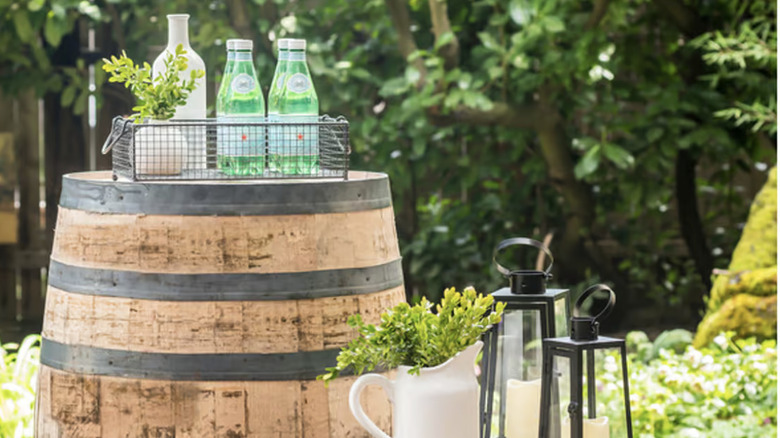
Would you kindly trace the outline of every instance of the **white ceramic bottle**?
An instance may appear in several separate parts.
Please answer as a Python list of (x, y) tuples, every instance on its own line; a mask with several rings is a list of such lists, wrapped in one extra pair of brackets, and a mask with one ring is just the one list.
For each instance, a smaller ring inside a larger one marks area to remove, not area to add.
[[(165, 72), (164, 62), (169, 53), (173, 54), (180, 43), (186, 51), (186, 56), (188, 60), (188, 67), (186, 71), (180, 73), (180, 79), (190, 79), (190, 71), (199, 69), (206, 72), (205, 64), (202, 59), (190, 46), (188, 31), (188, 24), (189, 14), (169, 14), (168, 19), (168, 41), (166, 49), (155, 59), (152, 68), (154, 78)], [(206, 138), (205, 128), (199, 127), (195, 128), (186, 126), (181, 128), (187, 138), (189, 146), (184, 164), (186, 169), (206, 169)], [(185, 104), (177, 108), (173, 120), (192, 119), (206, 119), (207, 100), (206, 95), (206, 75), (196, 80), (196, 88), (189, 96)]]

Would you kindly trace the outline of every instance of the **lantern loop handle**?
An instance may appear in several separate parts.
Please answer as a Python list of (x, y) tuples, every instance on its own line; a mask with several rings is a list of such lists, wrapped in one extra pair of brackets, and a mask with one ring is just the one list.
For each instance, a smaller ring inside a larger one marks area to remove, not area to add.
[(493, 254), (493, 262), (499, 272), (503, 275), (509, 277), (513, 271), (499, 264), (497, 259), (500, 252), (509, 247), (517, 245), (523, 245), (535, 247), (546, 254), (550, 262), (546, 269), (543, 271), (548, 279), (552, 277), (551, 272), (553, 265), (554, 259), (552, 254), (548, 247), (541, 242), (533, 239), (522, 237), (505, 239), (497, 245)]
[(607, 302), (603, 309), (599, 313), (592, 317), (593, 321), (600, 321), (610, 314), (614, 307), (616, 302), (616, 296), (613, 290), (609, 287), (603, 284), (597, 284), (588, 288), (580, 295), (576, 301), (574, 308), (573, 316), (578, 317), (582, 317), (582, 306), (588, 298), (597, 293), (605, 291), (609, 293), (609, 297)]

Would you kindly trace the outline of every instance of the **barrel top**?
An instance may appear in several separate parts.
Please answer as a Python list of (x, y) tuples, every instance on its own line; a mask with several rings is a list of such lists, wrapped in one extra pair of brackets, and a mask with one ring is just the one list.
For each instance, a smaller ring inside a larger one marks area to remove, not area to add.
[(340, 178), (303, 178), (299, 179), (289, 178), (245, 179), (201, 180), (165, 180), (145, 181), (113, 180), (111, 171), (86, 171), (70, 173), (63, 175), (63, 180), (86, 181), (98, 183), (115, 184), (146, 185), (195, 185), (199, 186), (226, 185), (231, 186), (261, 185), (265, 186), (274, 185), (303, 184), (307, 185), (316, 184), (336, 184), (353, 181), (361, 181), (381, 179), (388, 179), (385, 173), (362, 171), (349, 171), (347, 182)]
[(359, 171), (350, 171), (348, 180), (336, 179), (273, 179), (239, 180), (171, 181), (113, 181), (111, 171), (93, 171), (67, 174), (63, 176), (63, 186), (60, 202), (60, 207), (103, 213), (176, 215), (277, 215), (335, 213), (385, 208), (392, 205), (388, 176), (383, 173)]

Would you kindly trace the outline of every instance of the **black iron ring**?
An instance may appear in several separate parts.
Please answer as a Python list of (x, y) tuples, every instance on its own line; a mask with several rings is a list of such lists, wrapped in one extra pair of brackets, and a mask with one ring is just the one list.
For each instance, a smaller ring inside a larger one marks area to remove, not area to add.
[(597, 284), (588, 288), (580, 295), (576, 301), (573, 314), (576, 317), (581, 317), (581, 308), (585, 301), (593, 295), (599, 292), (606, 291), (610, 294), (607, 302), (603, 309), (599, 313), (592, 317), (594, 321), (599, 321), (609, 315), (613, 309), (616, 302), (616, 296), (613, 290), (609, 287), (603, 284)]
[(513, 271), (505, 267), (498, 263), (497, 258), (501, 251), (509, 247), (517, 245), (525, 245), (534, 247), (544, 252), (550, 260), (550, 264), (544, 271), (548, 280), (551, 276), (550, 272), (553, 266), (554, 259), (552, 254), (548, 248), (542, 243), (533, 239), (520, 237), (518, 238), (513, 238), (507, 239), (499, 243), (496, 247), (493, 254), (493, 262), (496, 266), (498, 271), (505, 276), (509, 276)]

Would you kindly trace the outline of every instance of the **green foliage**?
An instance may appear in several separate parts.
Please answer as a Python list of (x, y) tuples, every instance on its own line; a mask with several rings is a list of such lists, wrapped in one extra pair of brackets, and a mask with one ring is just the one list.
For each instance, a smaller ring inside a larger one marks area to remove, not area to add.
[(776, 85), (773, 81), (777, 71), (777, 25), (775, 21), (777, 12), (777, 5), (775, 1), (758, 0), (751, 2), (733, 2), (737, 13), (750, 18), (730, 24), (726, 31), (715, 31), (706, 33), (693, 41), (692, 45), (701, 49), (704, 53), (703, 58), (705, 62), (718, 68), (716, 72), (704, 77), (715, 87), (722, 81), (733, 83), (740, 91), (732, 107), (719, 110), (714, 115), (731, 121), (737, 126), (748, 125), (753, 132), (764, 131), (774, 135), (777, 131)]
[(206, 73), (202, 70), (191, 70), (189, 79), (179, 80), (179, 74), (187, 69), (188, 61), (185, 55), (186, 51), (180, 43), (176, 48), (174, 53), (168, 53), (164, 61), (165, 73), (160, 75), (153, 79), (150, 65), (146, 62), (142, 65), (136, 65), (123, 50), (121, 58), (112, 56), (110, 60), (104, 59), (103, 69), (110, 74), (109, 82), (120, 82), (132, 91), (139, 104), (132, 109), (138, 112), (135, 116), (135, 123), (142, 123), (146, 117), (158, 120), (166, 120), (172, 118), (175, 113), (177, 107), (183, 105), (189, 95), (195, 88), (197, 79), (202, 78)]
[[(700, 40), (693, 40), (672, 21), (664, 2), (611, 2), (598, 25), (589, 26), (594, 3), (557, 0), (446, 0), (451, 32), (434, 37), (429, 2), (398, 2), (409, 7), (408, 27), (418, 50), (408, 58), (399, 52), (399, 37), (385, 1), (326, 0), (309, 9), (299, 3), (281, 0), (220, 2), (125, 0), (92, 3), (78, 0), (0, 0), (0, 78), (4, 93), (35, 87), (39, 94), (60, 93), (61, 102), (80, 114), (88, 100), (87, 64), (59, 65), (60, 52), (72, 50), (81, 23), (96, 28), (101, 50), (124, 50), (138, 60), (153, 54), (149, 46), (165, 42), (166, 13), (190, 12), (191, 43), (206, 62), (209, 81), (218, 79), (225, 62), (224, 40), (241, 35), (255, 40), (258, 74), (266, 88), (274, 67), (274, 39), (301, 36), (309, 41), (308, 60), (319, 93), (322, 113), (343, 114), (350, 120), (352, 168), (389, 173), (408, 292), (416, 297), (430, 290), (434, 300), (448, 284), (475, 284), (487, 291), (503, 281), (490, 266), (492, 246), (509, 235), (541, 237), (554, 232), (552, 244), (557, 260), (555, 278), (567, 287), (605, 273), (562, 272), (585, 258), (577, 251), (556, 251), (579, 200), (560, 193), (561, 173), (551, 172), (550, 163), (560, 157), (592, 197), (594, 223), (573, 234), (590, 233), (589, 246), (604, 248), (608, 266), (617, 265), (634, 307), (656, 309), (656, 315), (680, 315), (679, 320), (697, 316), (683, 311), (707, 292), (689, 253), (677, 209), (675, 167), (680, 151), (688, 151), (697, 162), (696, 190), (702, 214), (701, 225), (716, 268), (726, 266), (749, 204), (750, 183), (775, 162), (773, 113), (776, 65), (770, 53), (775, 43), (774, 5), (767, 1), (731, 0), (704, 2), (691, 10), (704, 29), (713, 30)], [(495, 117), (463, 118), (463, 109), (491, 112), (502, 105), (522, 107), (543, 100), (558, 116), (564, 151), (552, 158), (543, 148), (536, 129), (553, 120), (532, 112), (516, 126), (502, 126)], [(454, 67), (446, 65), (441, 50), (457, 40), (459, 51)], [(409, 59), (420, 61), (428, 71), (424, 76)], [(103, 78), (97, 77), (98, 99)]]
[(37, 373), (39, 365), (40, 347), (40, 335), (31, 335), (26, 337), (20, 345), (11, 343), (0, 345), (0, 436), (11, 438), (25, 438), (33, 436), (33, 414), (35, 403), (35, 390), (37, 383)]
[[(758, 342), (754, 339), (735, 339), (733, 332), (718, 336), (707, 348), (697, 349), (689, 345), (681, 354), (662, 348), (657, 356), (646, 363), (634, 353), (630, 354), (628, 363), (634, 436), (638, 438), (667, 437), (681, 438), (742, 437), (777, 436), (777, 349), (775, 340)], [(610, 416), (613, 437), (626, 433), (617, 426), (624, 424), (619, 367), (612, 355), (598, 373), (600, 411)], [(639, 351), (655, 348), (647, 341), (635, 346)], [(626, 338), (641, 339), (640, 335), (630, 334)]]
[(336, 367), (327, 368), (327, 373), (317, 377), (327, 382), (334, 379), (347, 368), (351, 368), (359, 374), (380, 367), (391, 369), (403, 365), (410, 366), (409, 374), (418, 374), (422, 367), (432, 367), (443, 363), (477, 341), (490, 326), (499, 323), (505, 304), (500, 302), (493, 309), (493, 297), (480, 295), (472, 288), (466, 288), (461, 294), (452, 288), (445, 291), (441, 303), (436, 306), (436, 313), (432, 312), (433, 304), (424, 298), (416, 305), (401, 303), (381, 315), (381, 323), (377, 326), (364, 323), (359, 315), (352, 315), (347, 323), (357, 330), (359, 336), (350, 342), (339, 354)]

